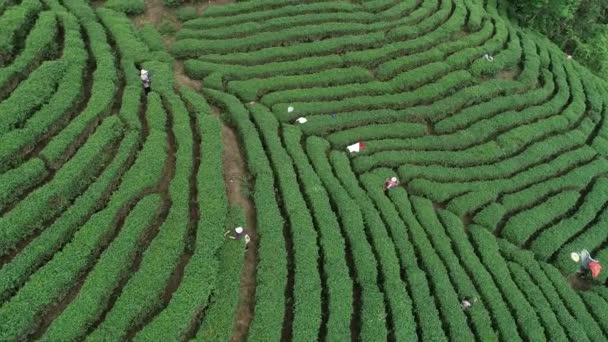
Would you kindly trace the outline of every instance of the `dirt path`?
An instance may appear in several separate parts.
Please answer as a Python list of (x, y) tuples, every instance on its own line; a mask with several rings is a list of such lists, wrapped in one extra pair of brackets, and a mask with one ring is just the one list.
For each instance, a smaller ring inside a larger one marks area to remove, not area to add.
[[(255, 294), (255, 277), (257, 262), (257, 246), (256, 221), (255, 208), (252, 201), (248, 198), (246, 193), (248, 184), (249, 176), (246, 170), (246, 166), (245, 159), (240, 149), (238, 136), (233, 129), (224, 124), (222, 126), (222, 136), (224, 151), (223, 157), (224, 179), (226, 186), (229, 203), (232, 205), (237, 205), (244, 209), (247, 227), (251, 236), (251, 241), (245, 255), (245, 263), (241, 275), (241, 284), (239, 298), (239, 302), (235, 319), (235, 326), (231, 341), (245, 341), (253, 315)], [(220, 117), (220, 111), (217, 107), (212, 107), (213, 116)]]
[(206, 0), (208, 1), (203, 1), (199, 4), (193, 5), (197, 8), (199, 15), (204, 12), (204, 10), (211, 6), (219, 6), (231, 4), (237, 1), (235, 0)]
[(182, 61), (176, 60), (174, 64), (174, 73), (175, 81), (178, 86), (184, 86), (189, 87), (199, 92), (202, 88), (202, 82), (199, 80), (193, 80), (187, 76), (184, 70), (184, 66)]
[(140, 27), (146, 23), (150, 23), (156, 25), (160, 23), (163, 16), (169, 15), (169, 11), (167, 11), (163, 5), (162, 0), (145, 0), (145, 10), (143, 14), (134, 17), (133, 20), (136, 25)]
[[(138, 16), (135, 16), (133, 20), (137, 26), (141, 26), (145, 23), (150, 23), (157, 26), (164, 17), (182, 25), (176, 17), (173, 11), (164, 7), (162, 0), (146, 0), (145, 2), (146, 8), (144, 13)], [(205, 11), (209, 6), (218, 6), (230, 4), (235, 2), (235, 0), (210, 0), (206, 1), (203, 1), (197, 4), (188, 4), (188, 6), (192, 6), (196, 8), (199, 15)]]
[[(238, 136), (233, 129), (223, 124), (222, 129), (222, 136), (224, 152), (223, 157), (224, 181), (226, 186), (228, 199), (230, 204), (240, 206), (245, 212), (246, 223), (251, 237), (251, 241), (245, 255), (245, 263), (241, 274), (239, 302), (235, 319), (235, 326), (231, 341), (244, 341), (247, 335), (250, 323), (253, 316), (255, 292), (255, 276), (257, 261), (257, 245), (255, 208), (247, 193), (247, 187), (249, 176), (247, 172), (245, 159), (240, 149)], [(171, 20), (181, 26), (173, 11), (164, 7), (161, 0), (147, 0), (146, 9), (143, 14), (134, 18), (135, 25), (140, 26), (146, 23), (150, 23), (156, 26), (165, 19)], [(188, 77), (185, 73), (182, 61), (176, 60), (174, 64), (174, 74), (176, 85), (180, 87), (188, 87), (197, 91), (202, 90), (202, 82)], [(206, 1), (196, 6), (199, 14), (212, 5), (222, 5), (231, 3), (235, 0), (221, 0), (217, 1)], [(163, 39), (168, 50), (174, 41), (174, 36), (168, 36)], [(213, 116), (220, 117), (220, 109), (212, 107)]]

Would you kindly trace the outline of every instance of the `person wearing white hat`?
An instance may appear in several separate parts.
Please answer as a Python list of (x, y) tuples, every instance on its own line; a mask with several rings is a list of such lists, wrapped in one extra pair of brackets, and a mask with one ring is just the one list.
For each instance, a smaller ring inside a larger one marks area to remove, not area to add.
[(235, 240), (240, 240), (245, 237), (245, 241), (246, 245), (249, 243), (250, 239), (249, 235), (245, 232), (244, 228), (239, 226), (235, 228), (227, 230), (224, 234), (224, 238), (225, 237)]
[(593, 279), (597, 277), (601, 271), (602, 268), (598, 261), (592, 258), (588, 250), (584, 249), (580, 252), (575, 252), (571, 253), (571, 257), (574, 262), (580, 263), (579, 271), (576, 273), (581, 277), (588, 278), (590, 275)]
[(388, 190), (399, 185), (399, 182), (396, 176), (391, 178), (387, 178), (385, 181), (385, 190)]
[(464, 297), (462, 301), (461, 300), (461, 305), (462, 309), (466, 311), (467, 310), (472, 307), (472, 306), (477, 300), (477, 298), (476, 297), (472, 299), (468, 297)]
[(144, 89), (146, 96), (150, 91), (150, 76), (148, 71), (144, 69), (141, 69), (140, 73), (140, 77), (142, 81)]

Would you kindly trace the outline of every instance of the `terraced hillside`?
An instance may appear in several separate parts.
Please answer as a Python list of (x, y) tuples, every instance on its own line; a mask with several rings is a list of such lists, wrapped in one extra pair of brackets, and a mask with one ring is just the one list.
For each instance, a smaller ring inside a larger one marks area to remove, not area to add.
[[(508, 21), (502, 0), (379, 0), (367, 1), (253, 0), (202, 8), (201, 17), (184, 23), (174, 40), (163, 40), (153, 26), (84, 0), (0, 0), (0, 340), (208, 341), (349, 340), (380, 341), (502, 340), (604, 341), (608, 339), (608, 271), (592, 284), (570, 277), (577, 267), (569, 258), (570, 253), (587, 247), (598, 260), (608, 262), (608, 161), (607, 84), (570, 59), (547, 40)], [(252, 236), (251, 244), (223, 239), (224, 230), (244, 224)], [(154, 71), (151, 94), (144, 96), (138, 74), (141, 67)], [(384, 179), (398, 175), (401, 186), (383, 192)], [(365, 140), (366, 148), (358, 153), (346, 153), (346, 145)], [(466, 296), (479, 299), (470, 310), (462, 311), (460, 301)]]

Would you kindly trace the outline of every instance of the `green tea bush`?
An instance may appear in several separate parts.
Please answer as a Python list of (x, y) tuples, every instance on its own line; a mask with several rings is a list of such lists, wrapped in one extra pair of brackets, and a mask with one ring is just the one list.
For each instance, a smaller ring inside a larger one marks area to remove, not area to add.
[(287, 270), (286, 253), (283, 235), (284, 219), (281, 215), (274, 193), (274, 182), (269, 162), (265, 154), (258, 134), (248, 115), (247, 109), (233, 96), (206, 88), (205, 93), (211, 104), (220, 104), (231, 114), (230, 121), (239, 131), (244, 143), (250, 173), (256, 178), (253, 198), (256, 208), (257, 215), (258, 253), (260, 260), (257, 268), (255, 309), (256, 315), (249, 332), (251, 338), (268, 339), (279, 339), (285, 308), (284, 290), (287, 279)]
[(157, 29), (160, 34), (164, 36), (176, 34), (174, 33), (177, 31), (177, 27), (175, 23), (170, 20), (165, 18), (158, 24)]
[(3, 65), (7, 63), (11, 60), (11, 56), (24, 33), (35, 20), (35, 18), (42, 9), (43, 5), (39, 0), (24, 0), (13, 7), (9, 7), (0, 17), (0, 53), (0, 65)]
[(35, 66), (43, 60), (55, 55), (58, 49), (56, 40), (58, 30), (56, 14), (51, 11), (42, 11), (32, 29), (25, 40), (23, 49), (19, 55), (15, 57), (11, 64), (1, 69), (0, 70), (0, 85), (5, 86), (11, 80), (17, 78), (24, 78), (30, 71)]
[[(384, 0), (341, 2), (278, 0), (240, 1), (225, 5), (166, 0), (183, 24), (169, 18), (127, 17), (144, 9), (144, 1), (107, 2), (98, 8), (82, 0), (0, 0), (0, 118), (0, 340), (226, 340), (237, 337), (252, 340), (431, 340), (557, 340), (606, 341), (608, 325), (602, 314), (608, 308), (607, 273), (603, 272), (587, 293), (572, 288), (567, 277), (577, 269), (569, 253), (586, 248), (598, 259), (608, 258), (606, 219), (606, 98), (608, 85), (546, 39), (509, 19), (505, 1)], [(237, 225), (250, 229), (250, 244), (224, 239), (222, 232)], [(247, 183), (239, 194), (223, 183), (236, 164)], [(154, 74), (151, 91), (144, 95), (139, 72), (143, 67)], [(367, 146), (357, 153), (345, 153), (345, 146), (361, 141)], [(397, 175), (400, 185), (385, 191), (384, 180)], [(466, 310), (461, 307), (464, 296), (478, 299)]]
[(70, 210), (65, 212), (50, 226), (42, 232), (38, 238), (34, 240), (19, 253), (13, 260), (0, 270), (2, 277), (0, 283), (0, 299), (5, 300), (18, 288), (49, 258), (68, 242), (75, 231), (83, 225), (95, 211), (101, 209), (103, 200), (109, 196), (113, 188), (111, 184), (115, 184), (128, 168), (129, 160), (133, 158), (138, 146), (138, 136), (134, 131), (123, 139), (114, 159), (92, 185), (79, 197), (75, 201)]
[(108, 0), (103, 6), (119, 12), (122, 12), (128, 15), (138, 15), (143, 13), (145, 9), (145, 4), (143, 0)]
[(183, 0), (163, 0), (163, 4), (168, 7), (174, 8), (179, 6), (182, 4)]
[(53, 215), (65, 209), (70, 205), (70, 201), (89, 185), (95, 175), (101, 170), (103, 161), (99, 156), (122, 136), (122, 124), (115, 118), (109, 118), (96, 132), (88, 142), (58, 171), (53, 180), (29, 195), (26, 200), (19, 202), (15, 210), (11, 211), (8, 215), (4, 215), (0, 221), (0, 226), (4, 227), (0, 244), (0, 254), (4, 255), (21, 239), (32, 234), (43, 226), (43, 222)]
[(191, 6), (182, 6), (175, 10), (175, 14), (177, 18), (181, 21), (186, 21), (197, 18), (198, 16), (197, 10), (195, 7)]

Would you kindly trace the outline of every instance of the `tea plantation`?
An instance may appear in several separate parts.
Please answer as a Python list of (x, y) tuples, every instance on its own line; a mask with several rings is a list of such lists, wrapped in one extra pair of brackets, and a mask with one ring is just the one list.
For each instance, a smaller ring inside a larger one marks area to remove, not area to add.
[[(174, 37), (164, 37), (145, 19), (158, 0), (91, 1), (81, 0), (0, 0), (0, 341), (38, 340), (51, 341), (292, 341), (607, 341), (608, 333), (608, 271), (583, 287), (571, 275), (578, 269), (569, 254), (585, 248), (600, 262), (608, 261), (608, 85), (542, 36), (509, 20), (504, 0), (371, 0), (367, 1), (253, 0), (198, 7), (198, 17), (179, 24)], [(240, 152), (244, 158), (243, 179), (233, 179), (225, 165)], [(225, 230), (243, 225), (252, 242), (224, 238)], [(142, 68), (152, 71), (151, 92), (145, 95), (139, 75)], [(398, 176), (400, 185), (385, 192), (384, 180)], [(228, 132), (236, 133), (237, 150), (227, 147)], [(346, 146), (365, 141), (362, 151), (349, 154)], [(463, 311), (461, 300), (475, 297), (472, 307)], [(242, 193), (230, 191), (238, 182)]]

